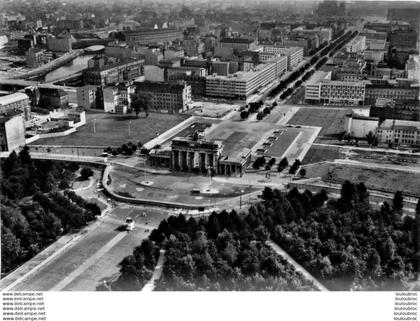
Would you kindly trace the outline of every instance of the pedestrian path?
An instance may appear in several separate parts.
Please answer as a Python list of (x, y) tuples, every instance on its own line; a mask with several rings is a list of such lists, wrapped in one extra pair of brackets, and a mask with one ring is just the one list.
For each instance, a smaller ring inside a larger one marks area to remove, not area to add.
[(159, 280), (161, 276), (163, 268), (164, 260), (164, 256), (165, 250), (160, 250), (160, 252), (157, 264), (155, 267), (152, 278), (149, 281), (143, 288), (142, 291), (146, 292), (150, 292), (154, 290), (155, 285), (155, 281)]
[(304, 268), (298, 263), (285, 251), (279, 246), (275, 243), (270, 240), (266, 242), (277, 254), (281, 256), (291, 264), (294, 266), (295, 270), (301, 273), (307, 279), (311, 281), (312, 281), (316, 288), (317, 288), (321, 291), (328, 291), (328, 289), (323, 285)]

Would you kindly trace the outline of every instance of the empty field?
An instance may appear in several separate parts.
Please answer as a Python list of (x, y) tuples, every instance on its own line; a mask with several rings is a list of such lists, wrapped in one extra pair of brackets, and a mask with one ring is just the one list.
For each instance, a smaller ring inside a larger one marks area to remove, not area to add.
[(190, 116), (174, 114), (168, 114), (150, 113), (149, 117), (145, 118), (141, 115), (137, 118), (131, 115), (118, 115), (103, 113), (90, 113), (86, 115), (87, 117), (87, 124), (77, 129), (77, 132), (63, 137), (41, 139), (34, 142), (35, 145), (63, 145), (86, 146), (118, 146), (129, 141), (136, 142), (141, 141), (143, 144), (181, 122)]
[(344, 131), (345, 115), (350, 111), (345, 109), (312, 108), (300, 108), (298, 112), (289, 120), (288, 124), (310, 126), (314, 126), (323, 127), (317, 139), (318, 140), (324, 140), (335, 139), (338, 135)]
[(401, 191), (407, 195), (420, 196), (420, 174), (412, 172), (381, 168), (368, 168), (355, 165), (325, 163), (323, 164), (319, 164), (309, 165), (307, 168), (307, 177), (321, 177), (325, 181), (341, 184), (346, 180), (356, 183), (363, 182), (367, 188), (385, 192), (394, 193), (397, 191)]
[(332, 147), (322, 146), (312, 145), (308, 152), (303, 160), (303, 164), (308, 164), (320, 162), (325, 161), (332, 161), (336, 159), (343, 158), (344, 158), (344, 154), (340, 152), (340, 147)]

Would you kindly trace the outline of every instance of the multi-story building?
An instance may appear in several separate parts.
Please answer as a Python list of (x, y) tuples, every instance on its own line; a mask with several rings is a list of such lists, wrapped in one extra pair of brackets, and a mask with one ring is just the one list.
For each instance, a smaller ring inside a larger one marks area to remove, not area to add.
[(390, 99), (378, 98), (374, 106), (370, 106), (370, 116), (374, 117), (378, 117), (381, 119), (392, 119), (403, 120), (420, 121), (420, 103), (418, 100), (412, 101), (406, 101), (403, 103), (399, 103), (397, 104), (394, 100)]
[(177, 137), (172, 140), (171, 147), (171, 169), (176, 170), (201, 172), (206, 174), (209, 170), (213, 170), (217, 175), (218, 167), (218, 161), (223, 149), (223, 144), (219, 141), (211, 141), (200, 138), (196, 134), (191, 137)]
[(407, 78), (412, 79), (420, 79), (420, 56), (418, 55), (410, 55), (409, 58), (406, 63), (405, 68)]
[(186, 56), (190, 56), (191, 57), (201, 55), (204, 51), (204, 43), (197, 39), (184, 39), (182, 43), (184, 51)]
[(29, 48), (27, 52), (25, 52), (25, 58), (27, 67), (32, 68), (36, 68), (41, 66), (47, 62), (50, 61), (44, 53), (44, 50), (40, 49), (33, 48)]
[(379, 143), (383, 143), (403, 145), (409, 145), (420, 146), (420, 122), (416, 121), (396, 120), (391, 119), (387, 119), (382, 122), (379, 126), (376, 133)]
[(77, 88), (77, 101), (78, 107), (81, 107), (89, 109), (90, 108), (96, 108), (96, 97), (98, 90), (99, 86), (91, 85), (86, 85)]
[(24, 120), (29, 120), (31, 111), (29, 97), (24, 93), (17, 92), (17, 93), (12, 94), (0, 97), (0, 114), (7, 114), (13, 112), (22, 112)]
[(346, 51), (349, 53), (355, 53), (362, 52), (365, 50), (366, 46), (366, 38), (367, 37), (358, 35), (354, 38), (348, 43), (346, 45)]
[(82, 77), (85, 84), (100, 86), (112, 85), (121, 82), (135, 79), (143, 74), (143, 68), (144, 60), (128, 59), (121, 60), (108, 58), (101, 56), (97, 56), (88, 61), (88, 68), (83, 71)]
[(232, 98), (245, 100), (252, 94), (277, 79), (287, 71), (287, 57), (282, 56), (267, 62), (266, 64), (261, 64), (254, 67), (251, 71), (243, 72), (238, 72), (224, 76), (212, 75), (206, 77), (206, 96)]
[(291, 70), (298, 65), (303, 59), (303, 48), (299, 47), (294, 47), (272, 46), (264, 46), (264, 47), (263, 51), (269, 53), (279, 54), (282, 56), (286, 56), (287, 58), (287, 70)]
[(389, 34), (389, 40), (390, 44), (392, 47), (396, 47), (398, 49), (416, 49), (418, 40), (418, 34), (416, 31), (412, 30), (407, 31), (397, 30), (398, 31), (394, 31)]
[(312, 51), (316, 48), (319, 47), (320, 43), (318, 35), (314, 34), (315, 35), (302, 35), (298, 34), (300, 35), (290, 35), (288, 39), (282, 39), (282, 46), (289, 47), (299, 47), (303, 48), (305, 56), (309, 55), (311, 51)]
[(70, 52), (72, 49), (72, 40), (70, 35), (65, 35), (61, 37), (47, 37), (47, 46), (49, 51), (61, 53)]
[(254, 41), (251, 40), (246, 38), (224, 38), (220, 40), (220, 47), (223, 48), (228, 48), (239, 51), (245, 51), (249, 49), (254, 42)]
[(186, 110), (191, 100), (191, 87), (185, 83), (157, 82), (135, 82), (136, 90), (137, 93), (146, 93), (151, 95), (152, 99), (149, 107), (149, 111), (168, 113), (177, 113)]
[(203, 77), (207, 76), (207, 72), (205, 68), (189, 66), (182, 66), (178, 67), (165, 67), (165, 74), (166, 80), (180, 79), (178, 77), (179, 75), (183, 75), (197, 77)]
[(67, 107), (69, 104), (69, 95), (64, 90), (53, 88), (45, 88), (39, 87), (40, 95), (40, 102), (41, 100), (43, 105), (44, 104), (50, 107), (56, 108), (60, 108)]
[(339, 105), (361, 105), (364, 103), (365, 95), (365, 83), (362, 81), (337, 81), (331, 80), (331, 72), (317, 72), (305, 86), (305, 101), (309, 103), (315, 103)]
[(106, 112), (110, 112), (114, 113), (116, 108), (119, 104), (120, 100), (120, 95), (117, 87), (112, 86), (108, 86), (103, 88), (103, 97), (104, 111)]
[(316, 27), (311, 29), (307, 29), (307, 28), (303, 26), (300, 26), (292, 30), (294, 33), (298, 33), (306, 35), (318, 35), (320, 43), (327, 42), (332, 40), (333, 32), (331, 28), (320, 27)]
[(21, 114), (16, 114), (12, 114), (7, 116), (0, 116), (0, 151), (11, 151), (25, 145), (25, 127), (24, 120)]
[(212, 63), (211, 70), (211, 74), (214, 74), (226, 76), (229, 74), (229, 67), (230, 63), (227, 61), (213, 61)]
[(413, 80), (395, 79), (390, 80), (374, 79), (370, 79), (366, 84), (366, 97), (365, 104), (374, 104), (378, 98), (384, 98), (393, 99), (397, 102), (411, 101), (419, 99), (419, 87), (418, 83)]
[(147, 30), (141, 29), (139, 30), (134, 30), (122, 31), (125, 37), (125, 41), (131, 45), (147, 45), (155, 43), (169, 44), (176, 40), (183, 40), (183, 35), (182, 31), (180, 31), (173, 29), (157, 29)]

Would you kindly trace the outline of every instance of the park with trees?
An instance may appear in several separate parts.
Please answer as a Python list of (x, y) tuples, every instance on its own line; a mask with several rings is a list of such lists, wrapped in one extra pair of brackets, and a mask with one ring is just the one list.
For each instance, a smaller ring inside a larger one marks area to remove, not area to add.
[[(37, 254), (43, 249), (52, 243), (63, 233), (68, 233), (86, 226), (88, 222), (93, 221), (97, 215), (101, 215), (101, 211), (97, 204), (88, 202), (84, 200), (72, 191), (62, 189), (67, 188), (76, 177), (76, 173), (79, 169), (78, 163), (67, 163), (59, 161), (41, 160), (33, 160), (30, 155), (28, 147), (24, 147), (19, 154), (12, 152), (8, 158), (1, 160), (1, 194), (0, 198), (1, 224), (1, 258), (2, 262), (1, 269), (2, 274), (7, 274)], [(91, 170), (86, 168), (85, 174), (89, 175)]]
[(419, 247), (416, 241), (420, 230), (420, 202), (415, 217), (402, 215), (403, 194), (397, 192), (392, 204), (384, 203), (380, 209), (373, 209), (369, 203), (369, 193), (363, 183), (354, 184), (347, 181), (342, 186), (340, 199), (329, 199), (324, 190), (314, 194), (309, 191), (300, 192), (295, 188), (285, 192), (266, 187), (261, 196), (262, 200), (244, 212), (228, 211), (215, 212), (208, 217), (188, 218), (182, 215), (170, 217), (162, 222), (141, 245), (135, 248), (132, 254), (121, 261), (121, 276), (111, 287), (116, 290), (140, 290), (151, 276), (161, 248), (166, 250), (162, 277), (156, 284), (156, 290), (312, 290), (313, 286), (265, 244), (268, 239), (274, 241), (330, 290), (407, 290), (414, 279), (419, 268), (416, 259), (419, 255)]

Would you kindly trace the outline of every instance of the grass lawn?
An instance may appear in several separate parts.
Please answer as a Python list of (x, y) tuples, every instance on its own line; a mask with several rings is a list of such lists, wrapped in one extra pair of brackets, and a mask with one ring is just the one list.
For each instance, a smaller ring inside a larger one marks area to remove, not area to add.
[(87, 146), (119, 146), (124, 143), (131, 141), (136, 143), (141, 141), (143, 144), (176, 125), (189, 117), (185, 115), (171, 114), (150, 113), (149, 118), (144, 118), (144, 114), (140, 114), (138, 119), (133, 115), (119, 115), (104, 113), (90, 113), (87, 114), (87, 124), (77, 130), (77, 132), (67, 136), (61, 137), (41, 139), (33, 143), (39, 145), (64, 145)]
[(300, 110), (289, 120), (288, 124), (300, 125), (313, 126), (318, 126), (323, 128), (317, 138), (317, 141), (322, 140), (322, 141), (334, 139), (341, 133), (344, 131), (345, 116), (349, 111), (345, 109), (312, 108), (300, 108)]
[(322, 177), (323, 181), (341, 184), (346, 180), (348, 180), (356, 184), (362, 182), (366, 185), (367, 188), (395, 194), (396, 191), (401, 191), (405, 194), (411, 195), (416, 197), (420, 196), (420, 174), (390, 169), (361, 167), (356, 165), (323, 163), (325, 164), (316, 164), (307, 166), (307, 177)]
[(335, 147), (319, 146), (313, 145), (309, 150), (304, 159), (303, 158), (303, 163), (306, 164), (316, 163), (324, 161), (333, 161), (336, 159), (344, 158), (344, 155), (339, 151), (340, 147)]

